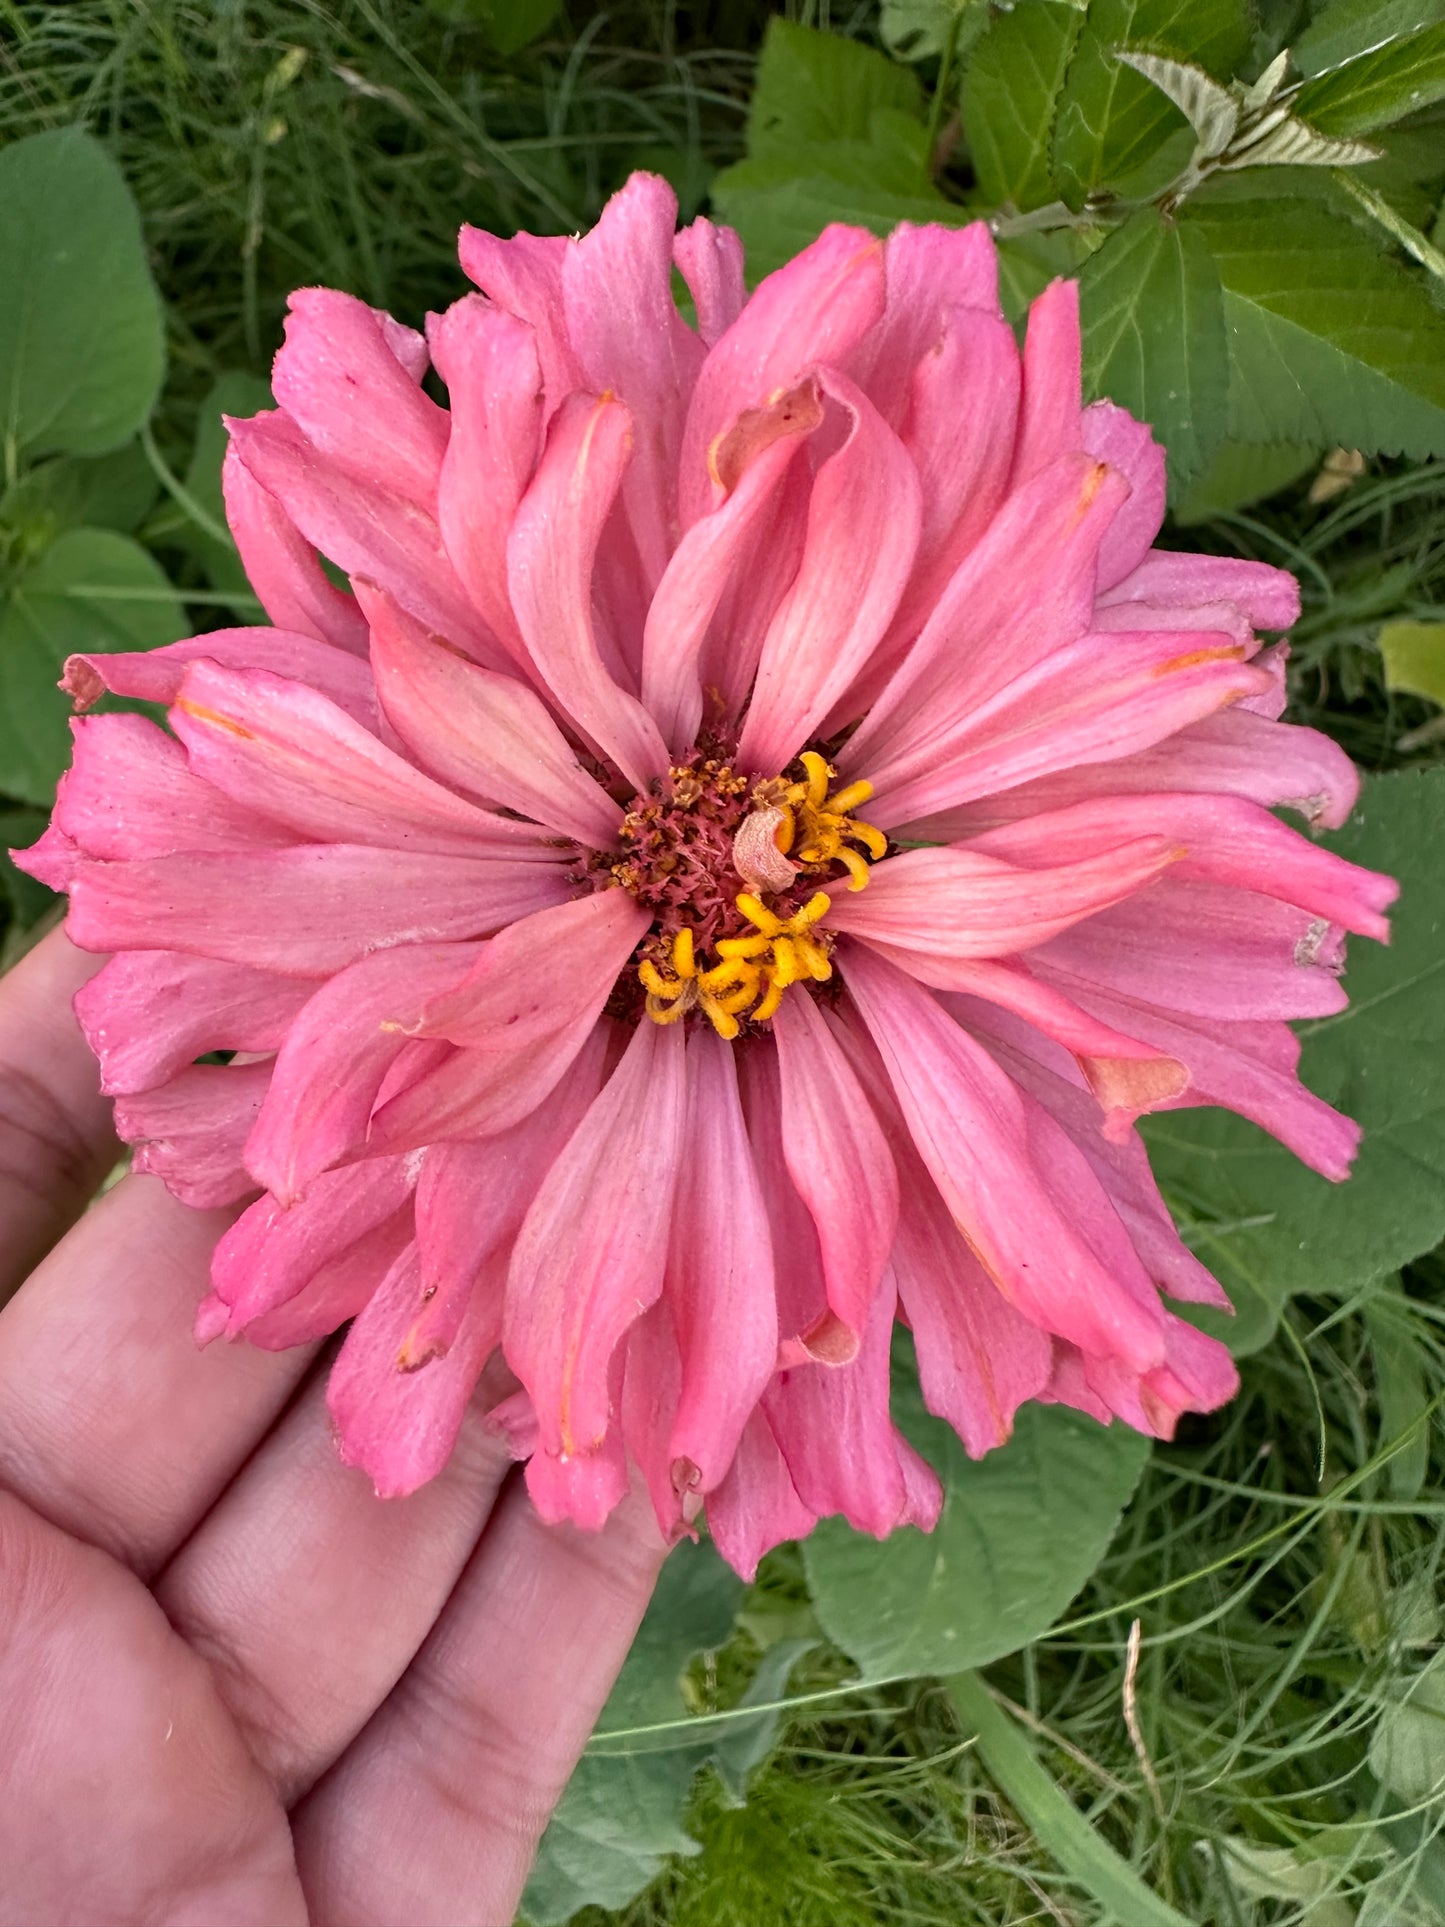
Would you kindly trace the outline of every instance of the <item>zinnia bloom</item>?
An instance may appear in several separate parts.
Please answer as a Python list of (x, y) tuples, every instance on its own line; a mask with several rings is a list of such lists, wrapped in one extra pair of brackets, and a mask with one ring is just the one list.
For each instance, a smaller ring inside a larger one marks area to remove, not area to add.
[[(486, 1361), (500, 1347), (517, 1385), (496, 1408), (543, 1515), (597, 1526), (640, 1469), (665, 1531), (684, 1531), (704, 1501), (713, 1538), (738, 1570), (835, 1511), (872, 1534), (937, 1517), (939, 1482), (889, 1420), (889, 1353), (895, 1318), (912, 1328), (924, 1397), (977, 1456), (1005, 1440), (1022, 1401), (1059, 1401), (1162, 1437), (1236, 1388), (1229, 1354), (1166, 1304), (1226, 1302), (1172, 1228), (1133, 1125), (1141, 1112), (1222, 1103), (1257, 1121), (1330, 1179), (1346, 1175), (1358, 1131), (1299, 1083), (1289, 1019), (1339, 1011), (1343, 932), (1384, 939), (1393, 884), (1319, 849), (1271, 811), (1338, 826), (1356, 795), (1352, 766), (1328, 739), (1282, 722), (1284, 645), (1258, 642), (1297, 616), (1294, 580), (1262, 563), (1157, 550), (1165, 464), (1147, 428), (1107, 401), (1082, 409), (1076, 286), (1059, 281), (1034, 303), (1022, 354), (1000, 312), (987, 230), (903, 226), (887, 241), (838, 225), (747, 296), (738, 237), (701, 219), (677, 235), (670, 189), (637, 175), (583, 238), (460, 236), (470, 292), (418, 334), (340, 292), (298, 292), (273, 374), (277, 410), (233, 423), (224, 479), (231, 529), (272, 626), (216, 631), (149, 654), (75, 657), (64, 683), (84, 708), (105, 690), (168, 703), (172, 734), (134, 713), (87, 717), (32, 873), (68, 890), (73, 941), (113, 956), (76, 1002), (137, 1164), (196, 1206), (250, 1201), (219, 1245), (197, 1332), (289, 1347), (352, 1323), (329, 1383), (341, 1451), (387, 1494), (410, 1492), (444, 1463)], [(674, 305), (674, 269), (690, 289), (696, 327)]]

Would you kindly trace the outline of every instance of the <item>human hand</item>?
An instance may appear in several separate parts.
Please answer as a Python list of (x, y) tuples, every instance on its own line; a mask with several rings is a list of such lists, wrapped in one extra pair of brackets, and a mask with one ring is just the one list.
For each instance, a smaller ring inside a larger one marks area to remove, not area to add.
[(664, 1554), (649, 1505), (628, 1500), (597, 1535), (541, 1525), (510, 1468), (506, 1445), (470, 1421), (445, 1472), (411, 1498), (383, 1502), (335, 1456), (314, 1348), (271, 1354), (238, 1343), (197, 1351), (190, 1332), (213, 1244), (232, 1214), (183, 1208), (150, 1176), (127, 1176), (73, 1226), (115, 1155), (108, 1110), (68, 1005), (95, 963), (52, 934), (0, 984), (0, 1295), (26, 1280), (0, 1321), (0, 1922), (205, 1924), (510, 1922), (539, 1838), (631, 1642)]

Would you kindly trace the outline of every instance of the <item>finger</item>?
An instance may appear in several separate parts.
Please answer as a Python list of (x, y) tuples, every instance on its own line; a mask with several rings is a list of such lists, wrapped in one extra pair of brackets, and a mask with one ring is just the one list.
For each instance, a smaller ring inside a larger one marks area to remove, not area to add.
[(444, 1921), (502, 1927), (512, 1921), (541, 1833), (577, 1761), (639, 1625), (665, 1552), (646, 1499), (631, 1495), (598, 1534), (541, 1525), (518, 1479), (506, 1489), (463, 1579), (415, 1663), (357, 1741), (292, 1815), (298, 1864), (314, 1919), (395, 1927)]
[(124, 1560), (141, 1574), (153, 1573), (199, 1522), (286, 1404), (314, 1354), (314, 1347), (275, 1355), (239, 1343), (198, 1350), (192, 1334), (196, 1307), (206, 1287), (212, 1247), (233, 1214), (181, 1206), (152, 1176), (130, 1176), (101, 1199), (46, 1260), (0, 1315), (0, 1481), (57, 1524)]
[(68, 1538), (17, 1500), (0, 1492), (0, 1587), (6, 1606), (0, 1625), (0, 1702), (4, 1707), (4, 1797), (0, 1801), (0, 1920), (7, 1922), (224, 1922), (276, 1927), (308, 1918), (291, 1860), (285, 1815), (236, 1732), (205, 1669), (179, 1642), (145, 1589), (97, 1551)]
[(103, 961), (76, 949), (58, 929), (41, 941), (0, 983), (0, 1304), (84, 1208), (117, 1156), (109, 1100), (100, 1095), (98, 1067), (70, 1008), (74, 994)]
[(482, 1427), (484, 1401), (473, 1404), (452, 1458), (439, 1476), (408, 1499), (379, 1500), (364, 1474), (341, 1463), (327, 1422), (323, 1382), (317, 1377), (162, 1576), (155, 1590), (174, 1626), (211, 1663), (221, 1694), (288, 1807), (350, 1743), (405, 1670), (438, 1616), (482, 1530), (510, 1463), (507, 1445)]

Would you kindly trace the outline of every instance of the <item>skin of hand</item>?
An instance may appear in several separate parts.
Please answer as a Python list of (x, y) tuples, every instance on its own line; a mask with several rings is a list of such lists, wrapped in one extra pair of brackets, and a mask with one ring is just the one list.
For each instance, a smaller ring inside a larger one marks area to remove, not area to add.
[(410, 1499), (383, 1502), (334, 1452), (317, 1348), (272, 1354), (238, 1343), (196, 1350), (190, 1331), (214, 1243), (234, 1213), (192, 1211), (149, 1176), (128, 1176), (86, 1209), (117, 1151), (94, 1063), (70, 1012), (72, 994), (97, 965), (55, 932), (0, 982), (0, 1299), (15, 1291), (0, 1317), (0, 1923), (158, 1927), (348, 1927), (511, 1922), (539, 1838), (635, 1634), (665, 1552), (648, 1505), (634, 1493), (598, 1535), (540, 1524), (501, 1443), (471, 1418), (447, 1471)]

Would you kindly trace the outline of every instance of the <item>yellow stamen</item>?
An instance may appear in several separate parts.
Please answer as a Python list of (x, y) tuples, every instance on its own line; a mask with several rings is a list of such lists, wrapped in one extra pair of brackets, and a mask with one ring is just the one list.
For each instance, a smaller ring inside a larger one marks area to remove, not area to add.
[(761, 1001), (751, 1013), (751, 1021), (762, 1022), (772, 1019), (781, 1003), (785, 987), (775, 980), (770, 982), (768, 990)]
[(678, 977), (685, 979), (692, 978), (696, 973), (693, 931), (685, 926), (674, 937), (672, 948), (672, 960), (673, 968)]
[(867, 886), (870, 879), (869, 865), (861, 854), (844, 846), (837, 851), (838, 858), (849, 871), (850, 877), (848, 888), (850, 892), (860, 891)]

